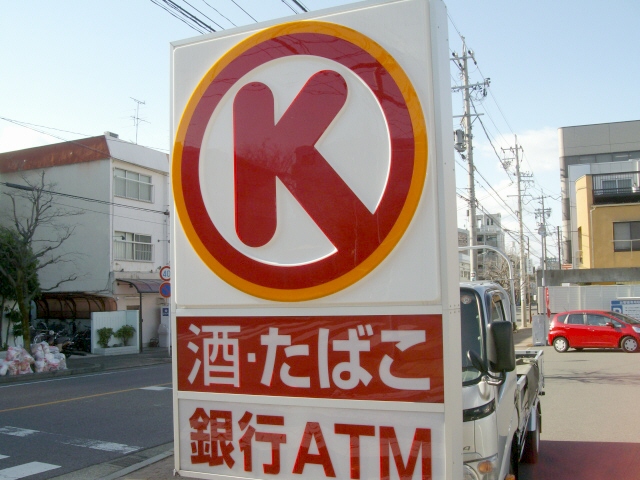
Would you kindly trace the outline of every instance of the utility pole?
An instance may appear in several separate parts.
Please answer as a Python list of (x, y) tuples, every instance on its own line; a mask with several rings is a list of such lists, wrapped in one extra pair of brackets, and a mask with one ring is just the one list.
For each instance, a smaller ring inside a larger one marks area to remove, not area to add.
[(139, 114), (139, 108), (141, 104), (145, 106), (145, 102), (143, 101), (138, 100), (132, 97), (129, 97), (137, 103), (135, 117), (131, 117), (134, 119), (134, 124), (136, 129), (135, 142), (137, 145), (138, 143), (138, 126), (140, 122), (145, 120), (140, 119)]
[(561, 235), (560, 226), (557, 226), (558, 255), (558, 268), (562, 270), (561, 251)]
[(509, 149), (515, 156), (515, 163), (517, 182), (517, 201), (518, 203), (517, 210), (519, 222), (519, 242), (520, 246), (519, 251), (520, 275), (520, 296), (521, 318), (522, 327), (525, 328), (527, 326), (526, 315), (526, 303), (528, 286), (525, 277), (526, 268), (524, 250), (524, 231), (522, 205), (522, 178), (530, 178), (533, 174), (526, 172), (521, 172), (520, 167), (520, 154), (522, 147), (518, 145), (517, 136), (515, 134), (515, 146)]
[[(468, 59), (470, 59), (477, 65), (473, 51), (467, 49), (464, 36), (462, 39), (462, 56), (458, 56), (454, 51), (452, 59), (461, 70), (462, 86), (452, 88), (453, 91), (463, 90), (464, 107), (463, 124), (465, 141), (463, 144), (457, 143), (455, 148), (460, 152), (465, 151), (464, 145), (466, 145), (466, 157), (469, 167), (469, 222), (470, 230), (469, 247), (477, 246), (477, 231), (476, 208), (475, 182), (474, 175), (475, 169), (473, 161), (473, 144), (471, 102), (470, 92), (473, 90), (481, 89), (486, 96), (486, 88), (490, 84), (490, 79), (485, 79), (482, 83), (469, 84), (468, 65)], [(470, 274), (471, 280), (476, 280), (478, 263), (477, 258), (477, 250), (472, 248), (470, 251)]]
[[(542, 270), (542, 281), (543, 293), (546, 286), (546, 280), (545, 275), (547, 254), (546, 251), (546, 238), (547, 234), (546, 225), (546, 219), (550, 216), (551, 210), (549, 209), (545, 209), (544, 202), (545, 197), (543, 194), (540, 198), (542, 209), (535, 212), (536, 216), (541, 218), (540, 226), (538, 232), (541, 235), (542, 245), (541, 266)], [(546, 299), (543, 299), (544, 303), (544, 310), (545, 314), (547, 313), (546, 308)]]

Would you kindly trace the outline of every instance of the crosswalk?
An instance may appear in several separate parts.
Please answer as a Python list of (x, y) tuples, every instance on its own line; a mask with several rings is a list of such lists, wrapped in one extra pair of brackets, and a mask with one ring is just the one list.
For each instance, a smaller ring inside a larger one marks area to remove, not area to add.
[[(24, 464), (2, 469), (0, 469), (0, 480), (16, 480), (55, 469), (60, 468), (60, 466), (41, 462), (30, 462)], [(0, 455), (0, 468), (2, 465), (2, 460), (10, 457), (4, 455)]]
[[(119, 453), (125, 455), (140, 450), (141, 447), (84, 438), (73, 437), (60, 434), (49, 433), (41, 431), (10, 426), (0, 426), (0, 445), (2, 445), (2, 437), (5, 436), (35, 439), (43, 440), (47, 442), (52, 442), (97, 450)], [(62, 466), (41, 462), (35, 461), (9, 466), (17, 461), (12, 461), (11, 456), (0, 453), (0, 480), (17, 480), (60, 468)], [(167, 390), (171, 390), (171, 387), (152, 386), (140, 389), (154, 391)]]
[[(81, 438), (49, 433), (36, 430), (20, 428), (9, 426), (0, 426), (0, 440), (3, 435), (23, 438), (28, 437), (33, 438), (38, 437), (48, 443), (52, 442), (98, 450), (119, 453), (125, 455), (140, 450), (140, 447), (111, 442), (107, 442), (93, 439)], [(35, 461), (12, 466), (2, 469), (4, 461), (10, 462), (10, 456), (6, 455), (0, 454), (0, 480), (16, 480), (56, 469), (62, 466), (41, 462)]]

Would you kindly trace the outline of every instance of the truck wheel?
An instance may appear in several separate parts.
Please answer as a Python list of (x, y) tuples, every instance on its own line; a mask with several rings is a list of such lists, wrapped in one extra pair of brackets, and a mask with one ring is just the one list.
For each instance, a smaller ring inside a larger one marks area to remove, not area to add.
[(620, 344), (623, 350), (628, 353), (632, 353), (637, 351), (638, 349), (638, 341), (634, 338), (630, 336), (626, 336), (624, 337), (623, 337)]
[(553, 344), (554, 348), (557, 352), (562, 353), (566, 352), (569, 348), (569, 344), (567, 340), (563, 337), (558, 337), (553, 340)]
[(509, 474), (512, 475), (515, 480), (517, 480), (519, 473), (519, 453), (518, 444), (515, 436), (511, 445)]
[(540, 440), (541, 420), (541, 415), (539, 411), (536, 411), (536, 427), (534, 431), (529, 431), (526, 433), (525, 444), (522, 459), (522, 463), (534, 464), (538, 462)]

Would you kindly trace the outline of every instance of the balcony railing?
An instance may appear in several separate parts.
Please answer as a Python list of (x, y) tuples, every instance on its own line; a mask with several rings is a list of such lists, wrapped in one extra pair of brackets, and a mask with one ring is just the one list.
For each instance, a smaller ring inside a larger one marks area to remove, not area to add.
[(626, 172), (603, 174), (596, 174), (592, 175), (593, 204), (616, 203), (631, 203), (640, 202), (640, 172), (635, 171)]

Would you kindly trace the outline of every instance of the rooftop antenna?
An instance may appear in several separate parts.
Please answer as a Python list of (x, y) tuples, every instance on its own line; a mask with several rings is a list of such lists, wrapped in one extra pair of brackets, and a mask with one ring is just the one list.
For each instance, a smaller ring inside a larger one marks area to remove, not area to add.
[(136, 108), (136, 112), (135, 116), (132, 116), (136, 130), (135, 141), (136, 144), (138, 144), (138, 127), (140, 122), (143, 121), (147, 121), (145, 120), (140, 118), (139, 115), (139, 111), (140, 105), (145, 105), (145, 101), (138, 100), (132, 97), (129, 97), (137, 103)]

